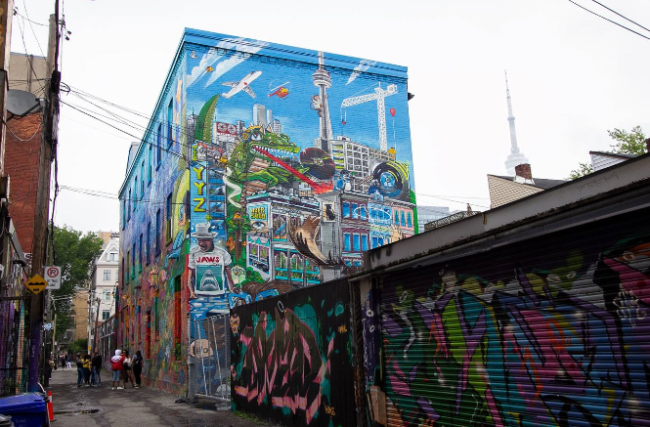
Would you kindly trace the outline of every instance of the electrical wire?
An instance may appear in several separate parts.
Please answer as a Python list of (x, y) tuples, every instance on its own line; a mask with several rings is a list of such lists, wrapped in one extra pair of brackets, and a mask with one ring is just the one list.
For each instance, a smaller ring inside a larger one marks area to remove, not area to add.
[(596, 0), (591, 0), (595, 3), (615, 14), (624, 19), (628, 21), (649, 32), (650, 32), (650, 29), (649, 29), (634, 21), (630, 19), (610, 8)]
[(577, 3), (572, 0), (567, 0), (571, 3), (592, 14), (596, 15), (596, 16), (622, 28), (627, 30), (644, 38), (650, 40), (650, 38), (619, 23), (603, 16)]

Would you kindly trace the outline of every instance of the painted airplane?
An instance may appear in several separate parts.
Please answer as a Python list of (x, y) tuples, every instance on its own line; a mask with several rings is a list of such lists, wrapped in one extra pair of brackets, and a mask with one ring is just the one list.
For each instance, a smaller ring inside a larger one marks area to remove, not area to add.
[(238, 93), (242, 90), (248, 94), (253, 98), (257, 98), (255, 94), (249, 85), (261, 75), (263, 71), (253, 71), (242, 78), (242, 80), (235, 82), (225, 82), (221, 84), (233, 88), (227, 93), (223, 93), (222, 96), (227, 99), (230, 98)]

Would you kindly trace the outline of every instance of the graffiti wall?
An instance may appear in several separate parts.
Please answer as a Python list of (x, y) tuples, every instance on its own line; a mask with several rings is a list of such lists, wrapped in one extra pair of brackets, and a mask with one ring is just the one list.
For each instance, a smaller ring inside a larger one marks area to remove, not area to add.
[(405, 271), (386, 277), (380, 293), (386, 418), (389, 425), (502, 426), (650, 426), (650, 303), (648, 290), (650, 285), (650, 210), (640, 211), (494, 250), (482, 255), (458, 259), (447, 264)]
[(346, 281), (338, 281), (282, 295), (276, 298), (235, 308), (230, 315), (230, 339), (232, 346), (232, 362), (231, 369), (232, 381), (233, 410), (254, 414), (261, 418), (274, 420), (290, 426), (355, 426), (354, 394), (348, 285)]
[(188, 340), (186, 332), (189, 295), (182, 283), (187, 280), (187, 238), (190, 221), (189, 208), (189, 163), (186, 149), (187, 141), (185, 116), (186, 106), (183, 86), (185, 61), (181, 57), (173, 66), (159, 99), (151, 121), (140, 146), (132, 148), (130, 155), (130, 167), (120, 193), (121, 221), (120, 245), (121, 249), (120, 282), (117, 306), (117, 346), (133, 354), (140, 350), (144, 356), (143, 379), (145, 384), (176, 393), (183, 393), (188, 385), (187, 347)]

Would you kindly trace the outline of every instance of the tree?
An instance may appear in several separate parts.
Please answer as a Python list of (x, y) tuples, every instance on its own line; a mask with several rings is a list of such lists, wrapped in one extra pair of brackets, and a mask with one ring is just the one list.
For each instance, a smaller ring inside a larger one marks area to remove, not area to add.
[(71, 309), (71, 300), (74, 296), (76, 286), (83, 286), (87, 283), (93, 262), (101, 253), (104, 241), (95, 234), (90, 232), (83, 235), (81, 231), (77, 231), (67, 225), (63, 227), (55, 227), (54, 236), (55, 264), (61, 267), (61, 289), (53, 291), (53, 296), (57, 300), (54, 311), (57, 315), (57, 339), (61, 338), (69, 325), (69, 316)]
[(88, 352), (88, 342), (87, 338), (82, 338), (76, 340), (69, 344), (68, 348), (68, 352), (74, 354), (79, 353), (83, 354)]
[(638, 156), (645, 154), (647, 148), (645, 142), (647, 138), (642, 130), (641, 126), (636, 126), (629, 132), (616, 128), (612, 131), (608, 130), (608, 135), (618, 143), (611, 145), (612, 153), (637, 155)]
[[(610, 145), (611, 150), (610, 153), (635, 155), (639, 156), (645, 154), (647, 150), (646, 137), (640, 125), (636, 126), (629, 132), (623, 129), (616, 128), (607, 131), (609, 135), (617, 143)], [(568, 180), (573, 180), (589, 174), (593, 172), (593, 166), (587, 163), (580, 163), (579, 168), (571, 171)]]

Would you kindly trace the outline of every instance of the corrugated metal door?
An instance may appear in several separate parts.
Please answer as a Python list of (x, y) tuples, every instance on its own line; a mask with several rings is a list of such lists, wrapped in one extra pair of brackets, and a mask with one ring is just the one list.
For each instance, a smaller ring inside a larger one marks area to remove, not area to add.
[(480, 255), (462, 257), (442, 264), (399, 271), (383, 278), (381, 300), (384, 389), (386, 396), (388, 424), (392, 426), (434, 425), (447, 426), (650, 426), (650, 221), (650, 210), (640, 211), (488, 251)]

